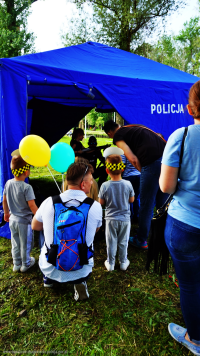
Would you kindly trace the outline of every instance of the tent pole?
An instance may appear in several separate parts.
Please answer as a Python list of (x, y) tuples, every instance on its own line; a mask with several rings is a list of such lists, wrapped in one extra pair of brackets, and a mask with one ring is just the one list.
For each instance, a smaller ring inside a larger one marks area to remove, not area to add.
[(28, 104), (28, 86), (29, 82), (27, 81), (26, 81), (26, 137), (27, 135), (27, 121), (28, 117), (27, 119), (28, 112), (27, 114)]
[(86, 115), (85, 117), (85, 140), (86, 138)]

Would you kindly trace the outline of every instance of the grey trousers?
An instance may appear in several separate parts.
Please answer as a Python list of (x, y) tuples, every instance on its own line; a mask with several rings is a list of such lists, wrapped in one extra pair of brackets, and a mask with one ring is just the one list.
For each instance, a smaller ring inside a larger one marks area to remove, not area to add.
[(119, 258), (119, 262), (124, 264), (127, 259), (127, 252), (128, 244), (130, 233), (130, 221), (107, 220), (106, 221), (106, 235), (107, 255), (107, 260), (111, 265), (115, 264), (115, 259), (117, 251), (117, 246), (118, 248)]
[(33, 246), (33, 233), (31, 227), (31, 225), (27, 225), (13, 221), (9, 221), (9, 225), (11, 232), (11, 243), (12, 247), (11, 251), (13, 260), (13, 264), (16, 265), (29, 266), (31, 261), (30, 254), (31, 250)]

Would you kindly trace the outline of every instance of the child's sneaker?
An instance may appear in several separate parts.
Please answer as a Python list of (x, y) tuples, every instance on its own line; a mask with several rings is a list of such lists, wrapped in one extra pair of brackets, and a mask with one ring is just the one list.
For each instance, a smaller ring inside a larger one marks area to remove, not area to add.
[(19, 269), (23, 266), (21, 264), (19, 265), (14, 265), (13, 268), (13, 272), (17, 272), (21, 270)]
[(127, 270), (128, 266), (130, 265), (130, 261), (127, 259), (124, 263), (120, 263), (120, 269), (124, 271)]
[(35, 264), (35, 258), (33, 257), (31, 257), (30, 265), (28, 266), (22, 266), (20, 269), (21, 272), (25, 272)]
[(148, 248), (148, 246), (147, 241), (141, 242), (138, 240), (137, 235), (133, 237), (129, 237), (129, 244), (135, 247), (139, 248), (143, 250), (147, 250)]
[(53, 285), (52, 280), (45, 276), (43, 278), (44, 283), (44, 287), (48, 287), (49, 288), (53, 287)]
[(75, 292), (74, 297), (75, 301), (79, 301), (84, 300), (89, 298), (88, 288), (87, 287), (87, 283), (85, 282), (81, 282), (83, 283), (75, 284), (74, 285), (74, 290)]
[(113, 271), (115, 266), (115, 264), (112, 265), (106, 260), (104, 263), (105, 266), (108, 271)]

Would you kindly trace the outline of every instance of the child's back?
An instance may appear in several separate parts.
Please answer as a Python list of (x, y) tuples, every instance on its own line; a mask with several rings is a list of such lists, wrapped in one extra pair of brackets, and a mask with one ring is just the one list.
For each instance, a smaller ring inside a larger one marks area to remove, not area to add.
[(102, 184), (99, 195), (99, 197), (105, 199), (106, 210), (105, 213), (105, 219), (113, 220), (128, 221), (130, 220), (130, 208), (129, 197), (134, 195), (133, 189), (131, 183), (128, 181), (122, 179), (118, 181), (115, 181), (111, 180)]
[(15, 221), (20, 222), (26, 224), (31, 224), (32, 218), (32, 213), (29, 207), (27, 202), (36, 198), (35, 197), (32, 187), (28, 184), (23, 181), (16, 181), (13, 179), (11, 179), (6, 182), (6, 184), (4, 188), (4, 194), (6, 195), (7, 201), (11, 215), (10, 216), (9, 221)]
[(125, 165), (123, 164), (121, 156), (117, 154), (116, 155), (112, 154), (106, 158), (106, 171), (111, 178), (111, 180), (102, 184), (99, 194), (99, 201), (101, 205), (106, 205), (106, 212), (105, 216), (106, 224), (106, 234), (107, 256), (107, 260), (105, 261), (105, 265), (108, 271), (114, 270), (116, 253), (118, 246), (120, 267), (121, 270), (126, 270), (130, 263), (127, 257), (127, 250), (130, 231), (130, 205), (134, 200), (134, 191), (130, 182), (121, 179), (121, 174)]
[(37, 211), (37, 207), (35, 203), (35, 196), (32, 187), (23, 181), (30, 175), (30, 165), (23, 160), (21, 156), (13, 156), (11, 163), (11, 169), (15, 179), (8, 180), (5, 185), (3, 194), (3, 198), (4, 220), (8, 222), (11, 232), (11, 239), (13, 263), (14, 264), (13, 271), (17, 271), (26, 272), (30, 267), (34, 265), (35, 261), (34, 257), (30, 257), (30, 253), (32, 248), (33, 238), (31, 226), (32, 215)]

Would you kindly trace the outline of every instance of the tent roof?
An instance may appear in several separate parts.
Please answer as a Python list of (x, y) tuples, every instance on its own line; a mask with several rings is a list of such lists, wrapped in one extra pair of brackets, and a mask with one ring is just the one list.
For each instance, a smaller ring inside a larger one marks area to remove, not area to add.
[[(2, 64), (23, 76), (31, 75), (35, 76), (50, 75), (46, 80), (56, 76), (57, 78), (69, 80), (75, 80), (74, 74), (76, 73), (76, 80), (78, 71), (80, 74), (80, 80), (85, 79), (85, 74), (93, 74), (107, 76), (110, 82), (111, 76), (119, 79), (119, 77), (124, 78), (171, 82), (179, 82), (194, 83), (195, 81), (194, 76), (173, 68), (156, 62), (146, 58), (105, 45), (93, 42), (89, 42), (75, 46), (67, 47), (51, 51), (15, 57), (8, 59), (2, 59)], [(55, 73), (54, 69), (58, 70)], [(105, 81), (105, 76), (103, 80)]]

